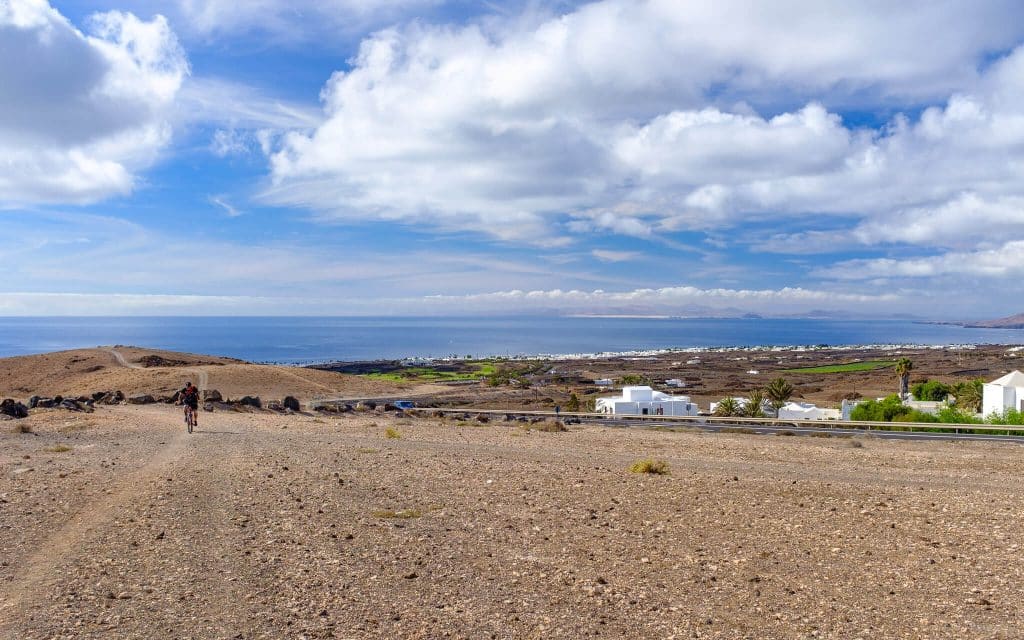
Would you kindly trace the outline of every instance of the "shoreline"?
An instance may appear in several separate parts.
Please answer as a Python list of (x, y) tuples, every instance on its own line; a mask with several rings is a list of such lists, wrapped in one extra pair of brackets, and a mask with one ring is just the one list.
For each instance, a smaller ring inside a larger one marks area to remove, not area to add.
[(881, 351), (920, 350), (955, 350), (969, 351), (987, 347), (1006, 347), (1009, 352), (1024, 350), (1024, 345), (1016, 343), (962, 343), (940, 344), (890, 343), (872, 343), (868, 344), (825, 345), (741, 345), (714, 347), (676, 347), (615, 351), (564, 353), (543, 353), (504, 355), (482, 355), (470, 357), (454, 356), (432, 357), (409, 356), (401, 358), (382, 358), (366, 360), (347, 360), (339, 359), (319, 360), (299, 363), (284, 361), (260, 361), (253, 364), (305, 367), (315, 367), (339, 364), (386, 363), (400, 363), (406, 366), (413, 366), (443, 363), (472, 362), (491, 360), (515, 362), (538, 360), (565, 361), (602, 360), (621, 358), (650, 358), (674, 354), (749, 352), (833, 352), (870, 350)]

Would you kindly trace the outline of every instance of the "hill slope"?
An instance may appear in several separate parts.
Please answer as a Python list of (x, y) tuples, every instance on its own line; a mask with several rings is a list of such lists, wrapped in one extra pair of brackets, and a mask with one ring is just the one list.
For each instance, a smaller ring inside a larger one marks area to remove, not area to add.
[(995, 328), (1018, 329), (1024, 328), (1024, 313), (1019, 313), (1014, 315), (992, 320), (967, 323), (963, 323), (963, 326), (973, 328)]
[(56, 395), (75, 396), (101, 391), (121, 390), (128, 395), (147, 393), (155, 395), (170, 395), (190, 380), (202, 388), (219, 390), (225, 397), (236, 398), (245, 395), (258, 395), (272, 399), (292, 395), (304, 401), (325, 397), (383, 395), (401, 392), (409, 386), (387, 381), (368, 380), (362, 377), (297, 367), (253, 364), (234, 359), (175, 352), (117, 346), (106, 348), (82, 349), (0, 359), (0, 397), (27, 398), (32, 395), (52, 396)]

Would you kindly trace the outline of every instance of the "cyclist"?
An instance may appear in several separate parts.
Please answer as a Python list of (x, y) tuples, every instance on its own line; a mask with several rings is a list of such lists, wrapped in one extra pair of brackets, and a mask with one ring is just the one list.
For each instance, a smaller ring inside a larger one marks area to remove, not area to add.
[(186, 421), (189, 427), (189, 432), (191, 432), (193, 427), (197, 426), (197, 422), (199, 395), (199, 390), (189, 381), (186, 385), (180, 392), (179, 396), (181, 401), (184, 406)]

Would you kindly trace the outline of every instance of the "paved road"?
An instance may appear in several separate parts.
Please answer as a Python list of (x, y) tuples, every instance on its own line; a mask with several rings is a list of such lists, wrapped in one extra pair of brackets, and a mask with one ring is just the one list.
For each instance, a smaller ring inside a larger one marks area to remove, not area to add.
[(861, 436), (907, 440), (965, 440), (1006, 442), (1024, 445), (1024, 437), (1018, 436), (896, 431), (806, 427), (759, 425), (750, 423), (733, 425), (719, 423), (677, 422), (636, 421), (609, 419), (585, 419), (589, 423), (621, 428), (696, 428), (710, 432), (719, 432), (738, 429), (749, 429), (760, 435), (777, 435), (782, 432), (799, 436), (808, 436), (814, 434), (830, 434), (836, 436)]

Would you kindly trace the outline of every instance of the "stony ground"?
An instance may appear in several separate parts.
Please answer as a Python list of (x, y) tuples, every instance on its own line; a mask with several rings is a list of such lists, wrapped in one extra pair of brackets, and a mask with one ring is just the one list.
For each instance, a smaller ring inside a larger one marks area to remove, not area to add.
[[(188, 436), (173, 406), (107, 407), (87, 416), (46, 410), (20, 422), (34, 433), (12, 433), (10, 421), (0, 424), (0, 638), (326, 638), (403, 637), (897, 638), (1019, 638), (1024, 602), (1021, 514), (1024, 507), (1023, 449), (1015, 445), (834, 439), (618, 430), (586, 426), (563, 433), (529, 432), (505, 423), (476, 424), (367, 416), (330, 418), (238, 413), (203, 413), (199, 432)], [(645, 456), (663, 459), (672, 466), (669, 476), (632, 475), (625, 468)]]

